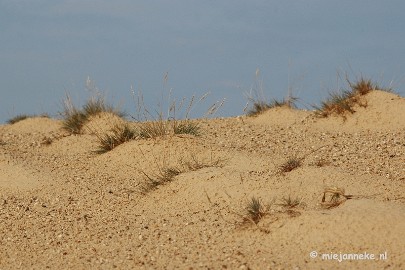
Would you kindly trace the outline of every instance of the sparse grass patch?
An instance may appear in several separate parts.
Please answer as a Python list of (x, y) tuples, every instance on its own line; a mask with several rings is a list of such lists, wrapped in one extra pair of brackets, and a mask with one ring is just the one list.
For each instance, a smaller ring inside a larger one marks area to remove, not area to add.
[(159, 168), (159, 169), (158, 173), (152, 174), (148, 174), (143, 171), (141, 171), (144, 175), (146, 177), (146, 181), (140, 186), (140, 191), (143, 195), (151, 191), (156, 189), (161, 185), (165, 184), (172, 181), (176, 176), (182, 173), (182, 172), (179, 168), (173, 167), (162, 167), (164, 168)]
[[(180, 134), (189, 134), (195, 136), (201, 135), (201, 126), (196, 122), (190, 120), (191, 112), (196, 105), (205, 101), (210, 92), (203, 94), (199, 99), (196, 95), (192, 95), (190, 99), (183, 98), (179, 100), (173, 97), (173, 92), (171, 88), (167, 91), (167, 99), (165, 100), (163, 92), (160, 102), (159, 100), (156, 110), (149, 110), (145, 104), (143, 94), (140, 88), (136, 93), (134, 88), (131, 85), (131, 90), (134, 101), (136, 105), (136, 115), (131, 117), (140, 124), (140, 138), (155, 138), (169, 135), (170, 136)], [(224, 103), (225, 99), (216, 102), (210, 106), (202, 118), (205, 118), (213, 115), (221, 108)], [(168, 78), (168, 73), (166, 73), (163, 78), (163, 91), (167, 89)], [(162, 108), (167, 106), (166, 111)]]
[(33, 117), (32, 115), (24, 114), (21, 114), (17, 115), (13, 117), (8, 120), (7, 121), (8, 124), (14, 124), (26, 119), (29, 118)]
[(109, 133), (102, 135), (96, 134), (99, 140), (99, 148), (96, 152), (101, 154), (110, 151), (119, 145), (131, 140), (135, 139), (138, 135), (139, 137), (139, 132), (125, 123), (126, 124), (115, 125)]
[(298, 168), (302, 166), (304, 161), (306, 157), (326, 146), (321, 146), (319, 147), (311, 150), (311, 151), (304, 155), (300, 157), (298, 156), (291, 156), (283, 163), (278, 167), (278, 173), (282, 173), (281, 174), (289, 172)]
[(174, 122), (173, 129), (174, 134), (187, 134), (197, 136), (201, 135), (200, 134), (200, 127), (198, 123), (195, 123), (188, 120), (182, 120), (184, 121), (180, 121)]
[(210, 159), (206, 159), (198, 158), (196, 154), (195, 153), (191, 153), (185, 158), (183, 157), (179, 159), (179, 164), (183, 167), (185, 171), (195, 171), (203, 168), (214, 167), (222, 167), (225, 161), (225, 159), (217, 157), (218, 158), (214, 158), (211, 153)]
[(294, 208), (302, 204), (302, 199), (297, 197), (296, 198), (292, 198), (290, 194), (288, 197), (284, 197), (281, 199), (281, 203), (277, 204), (285, 208), (290, 208), (288, 209)]
[(169, 165), (169, 159), (167, 156), (163, 156), (163, 160), (159, 162), (154, 155), (155, 164), (157, 169), (155, 173), (147, 173), (141, 169), (140, 171), (145, 177), (144, 181), (140, 186), (140, 193), (145, 194), (155, 189), (159, 186), (167, 183), (172, 181), (175, 177), (183, 173), (200, 170), (201, 169), (211, 167), (223, 167), (224, 159), (212, 157), (209, 159), (198, 158), (195, 153), (189, 153), (191, 154), (186, 154), (179, 158), (176, 165)]
[[(259, 69), (257, 69), (256, 74), (255, 81), (249, 92), (246, 95), (248, 101), (243, 111), (246, 112), (246, 116), (256, 116), (272, 108), (279, 107), (296, 108), (295, 102), (299, 99), (292, 96), (290, 87), (289, 89), (287, 98), (281, 100), (273, 99), (270, 101), (267, 100), (264, 94), (263, 80), (261, 78)], [(251, 107), (249, 110), (248, 108), (251, 103)]]
[(6, 121), (6, 123), (10, 124), (14, 124), (26, 119), (31, 118), (37, 118), (35, 117), (42, 118), (49, 118), (49, 115), (45, 113), (39, 115), (35, 114), (19, 114), (13, 117)]
[(280, 165), (279, 170), (282, 173), (290, 172), (295, 169), (301, 166), (302, 164), (303, 159), (302, 158), (294, 157), (289, 157), (287, 161)]
[(294, 108), (296, 107), (294, 101), (295, 103), (296, 98), (292, 98), (290, 99), (286, 99), (278, 100), (274, 99), (270, 102), (267, 102), (263, 100), (255, 100), (251, 99), (252, 103), (252, 108), (247, 111), (247, 116), (256, 116), (272, 108), (279, 107), (283, 107)]

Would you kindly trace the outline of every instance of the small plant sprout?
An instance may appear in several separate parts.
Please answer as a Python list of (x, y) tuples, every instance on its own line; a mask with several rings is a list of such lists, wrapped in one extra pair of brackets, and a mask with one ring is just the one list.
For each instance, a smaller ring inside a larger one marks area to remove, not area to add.
[(211, 157), (211, 159), (207, 160), (202, 158), (198, 158), (195, 153), (191, 153), (184, 156), (178, 160), (178, 165), (172, 166), (168, 165), (169, 161), (169, 157), (165, 156), (162, 162), (159, 162), (155, 156), (153, 156), (155, 161), (157, 172), (153, 173), (147, 173), (141, 170), (140, 171), (145, 177), (144, 182), (141, 186), (140, 192), (144, 194), (155, 189), (159, 186), (167, 183), (172, 181), (175, 177), (183, 173), (200, 170), (200, 169), (210, 167), (222, 167), (223, 165), (224, 159)]
[(254, 197), (252, 197), (247, 203), (247, 204), (245, 208), (246, 213), (244, 217), (244, 222), (250, 221), (251, 222), (255, 224), (257, 224), (262, 218), (268, 214), (269, 208), (269, 207), (264, 206), (260, 199), (258, 199)]

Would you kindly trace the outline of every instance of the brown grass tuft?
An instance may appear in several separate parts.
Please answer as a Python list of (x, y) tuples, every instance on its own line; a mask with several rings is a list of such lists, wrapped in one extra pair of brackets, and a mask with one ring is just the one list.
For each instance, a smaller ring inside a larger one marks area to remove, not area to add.
[(279, 171), (282, 173), (290, 172), (295, 169), (301, 166), (302, 164), (303, 159), (302, 158), (294, 157), (290, 157), (288, 160), (281, 165), (280, 164)]
[(90, 97), (90, 98), (81, 109), (77, 108), (73, 103), (71, 98), (67, 93), (63, 103), (63, 110), (60, 114), (63, 116), (62, 128), (69, 132), (71, 134), (81, 134), (83, 126), (87, 123), (90, 117), (104, 112), (112, 113), (122, 118), (126, 113), (122, 112), (110, 105), (106, 104), (104, 96), (98, 93), (94, 96)]
[(102, 135), (96, 133), (96, 135), (99, 140), (99, 147), (96, 153), (105, 153), (126, 142), (135, 139), (138, 135), (139, 137), (139, 132), (135, 129), (129, 126), (129, 125), (125, 123), (123, 124), (116, 124), (109, 133)]
[(345, 113), (355, 113), (354, 107), (357, 105), (364, 107), (368, 106), (361, 97), (375, 90), (380, 90), (390, 92), (393, 90), (389, 88), (381, 88), (378, 84), (373, 82), (369, 79), (365, 79), (364, 77), (361, 77), (355, 82), (350, 81), (346, 76), (346, 81), (349, 87), (349, 90), (342, 90), (335, 92), (330, 93), (327, 99), (321, 102), (321, 106), (313, 106), (315, 109), (315, 115), (322, 117), (327, 117), (331, 115), (339, 115), (346, 119)]

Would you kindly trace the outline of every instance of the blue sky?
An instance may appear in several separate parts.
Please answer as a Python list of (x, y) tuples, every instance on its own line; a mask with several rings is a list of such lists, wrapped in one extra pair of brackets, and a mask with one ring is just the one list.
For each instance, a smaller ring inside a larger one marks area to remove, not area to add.
[[(190, 0), (153, 1), (105, 0), (0, 0), (0, 123), (19, 113), (49, 113), (54, 116), (61, 108), (61, 101), (67, 91), (79, 105), (89, 94), (84, 87), (88, 75), (112, 103), (119, 104), (130, 114), (135, 114), (135, 104), (131, 96), (131, 85), (143, 91), (147, 106), (155, 108), (163, 92), (171, 88), (177, 98), (211, 93), (206, 103), (199, 105), (201, 113), (214, 101), (227, 98), (218, 116), (242, 115), (246, 101), (244, 93), (248, 92), (254, 82), (256, 69), (260, 69), (266, 98), (284, 98), (289, 86), (301, 100), (301, 106), (317, 103), (331, 91), (337, 88), (337, 72), (348, 72), (352, 78), (362, 75), (369, 77), (383, 85), (388, 85), (393, 81), (396, 92), (404, 94), (405, 60), (405, 1), (397, 0), (382, 1), (372, 0), (347, 1), (303, 0), (198, 1)], [(163, 84), (163, 76), (167, 71), (169, 79), (165, 88)]]

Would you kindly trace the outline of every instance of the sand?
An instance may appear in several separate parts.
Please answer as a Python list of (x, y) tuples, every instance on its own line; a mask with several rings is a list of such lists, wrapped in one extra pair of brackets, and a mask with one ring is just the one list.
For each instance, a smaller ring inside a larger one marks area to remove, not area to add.
[[(69, 135), (61, 129), (61, 120), (42, 118), (30, 118), (12, 125), (0, 125), (0, 269), (319, 269), (405, 269), (405, 149), (405, 99), (392, 93), (373, 91), (364, 97), (367, 106), (355, 108), (356, 112), (345, 117), (333, 116), (322, 119), (314, 117), (313, 112), (280, 108), (272, 109), (256, 117), (240, 117), (197, 120), (201, 127), (201, 136), (182, 135), (153, 139), (134, 140), (123, 144), (104, 154), (94, 153), (98, 146), (96, 133), (108, 130), (115, 120), (105, 114), (91, 120), (83, 135)], [(207, 166), (194, 170), (185, 170), (170, 182), (146, 193), (141, 193), (140, 189), (146, 181), (145, 174), (152, 176), (166, 165), (178, 166), (194, 158)], [(335, 207), (328, 209), (321, 203), (325, 187), (341, 188), (351, 197)], [(246, 219), (246, 206), (253, 197), (260, 199), (263, 204), (273, 203), (257, 224)], [(279, 168), (291, 157), (298, 157), (302, 162), (301, 166), (289, 172), (281, 173)], [(288, 196), (299, 199), (300, 205), (290, 208), (280, 205)], [(348, 260), (348, 254), (356, 254), (356, 258)]]

